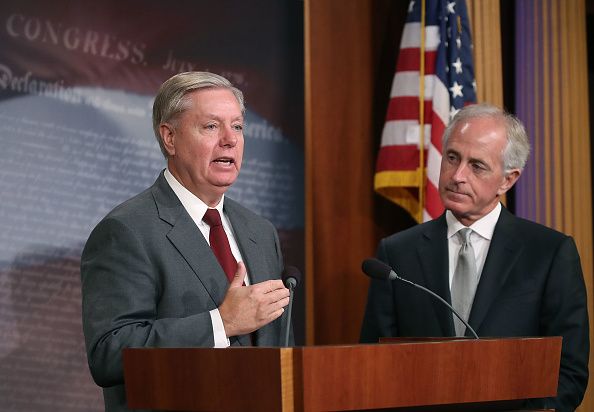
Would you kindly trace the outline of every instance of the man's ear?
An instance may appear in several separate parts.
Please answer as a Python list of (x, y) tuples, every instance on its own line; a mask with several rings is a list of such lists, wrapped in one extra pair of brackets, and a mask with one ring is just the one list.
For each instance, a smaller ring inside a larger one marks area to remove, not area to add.
[(159, 127), (159, 131), (162, 143), (169, 156), (175, 155), (175, 128), (171, 124), (167, 123), (162, 123)]
[(517, 181), (521, 174), (521, 169), (512, 169), (512, 170), (505, 172), (504, 178), (502, 183), (498, 190), (498, 195), (502, 195), (508, 191)]

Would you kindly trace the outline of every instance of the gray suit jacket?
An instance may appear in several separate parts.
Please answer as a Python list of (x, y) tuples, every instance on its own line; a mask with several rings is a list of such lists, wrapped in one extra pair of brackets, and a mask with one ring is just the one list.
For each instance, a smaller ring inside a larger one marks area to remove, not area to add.
[[(83, 324), (89, 366), (95, 382), (103, 387), (107, 411), (126, 411), (121, 350), (127, 347), (213, 347), (214, 339), (209, 311), (220, 306), (228, 288), (227, 278), (203, 236), (161, 173), (152, 187), (113, 209), (93, 230), (85, 246), (81, 260)], [(239, 205), (227, 197), (223, 208), (232, 226), (252, 284), (279, 278), (283, 269), (283, 261), (277, 232), (271, 223)], [(281, 324), (286, 321), (283, 316), (252, 334), (253, 344), (260, 346), (278, 346), (281, 342)], [(231, 337), (231, 345), (250, 345), (250, 336)]]
[[(555, 399), (534, 400), (527, 406), (542, 408), (554, 408), (558, 411), (573, 411), (582, 400), (588, 380), (589, 332), (586, 292), (578, 252), (572, 238), (543, 226), (514, 216), (503, 207), (494, 232), (469, 317), (469, 323), (481, 337), (563, 336), (558, 395)], [(398, 281), (373, 281), (370, 286), (368, 300), (361, 333), (361, 342), (375, 342), (383, 336), (451, 336), (455, 335), (452, 312), (440, 302), (429, 295)], [(444, 215), (437, 219), (411, 228), (382, 240), (378, 249), (378, 257), (403, 277), (426, 287), (451, 303), (450, 289), (448, 279), (448, 251), (446, 219)]]

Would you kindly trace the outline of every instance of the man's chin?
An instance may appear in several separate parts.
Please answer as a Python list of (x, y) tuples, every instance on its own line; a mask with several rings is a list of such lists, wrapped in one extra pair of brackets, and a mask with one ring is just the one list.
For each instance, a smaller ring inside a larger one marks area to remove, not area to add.
[(454, 215), (459, 216), (463, 216), (467, 211), (468, 213), (469, 206), (466, 202), (454, 201), (450, 199), (448, 199), (444, 201), (442, 200), (444, 207), (446, 210), (450, 210)]
[(227, 180), (219, 180), (211, 182), (211, 186), (216, 190), (221, 191), (225, 191), (234, 184), (236, 179), (229, 179)]
[(223, 173), (225, 174), (213, 175), (209, 176), (208, 181), (212, 186), (218, 187), (227, 188), (234, 184), (237, 179), (239, 173), (235, 172)]

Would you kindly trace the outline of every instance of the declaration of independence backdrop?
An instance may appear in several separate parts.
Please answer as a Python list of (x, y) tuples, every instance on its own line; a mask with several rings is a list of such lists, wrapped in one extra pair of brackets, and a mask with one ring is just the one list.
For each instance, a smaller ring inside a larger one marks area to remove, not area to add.
[[(100, 389), (94, 385), (88, 372), (81, 329), (79, 264), (81, 250), (92, 228), (111, 208), (152, 184), (165, 163), (151, 129), (151, 103), (158, 86), (170, 76), (181, 71), (206, 70), (222, 74), (245, 92), (247, 106), (245, 158), (240, 178), (227, 195), (271, 220), (279, 230), (287, 263), (303, 268), (303, 3), (297, 0), (240, 2), (231, 0), (177, 1), (104, 1), (98, 2), (3, 0), (0, 6), (0, 212), (0, 411), (100, 411), (103, 407)], [(303, 342), (303, 301), (296, 304), (298, 322), (296, 333), (298, 342)]]

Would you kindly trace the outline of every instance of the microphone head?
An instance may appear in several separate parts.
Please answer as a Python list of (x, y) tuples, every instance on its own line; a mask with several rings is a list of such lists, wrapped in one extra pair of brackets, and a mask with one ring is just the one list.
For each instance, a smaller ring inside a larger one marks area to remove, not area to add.
[(364, 260), (362, 264), (362, 269), (365, 274), (370, 277), (375, 279), (384, 280), (392, 280), (391, 272), (393, 272), (391, 267), (385, 263), (375, 258), (370, 258)]
[(284, 284), (288, 288), (296, 288), (301, 281), (302, 276), (300, 272), (296, 267), (292, 266), (286, 266), (281, 275), (281, 278)]

